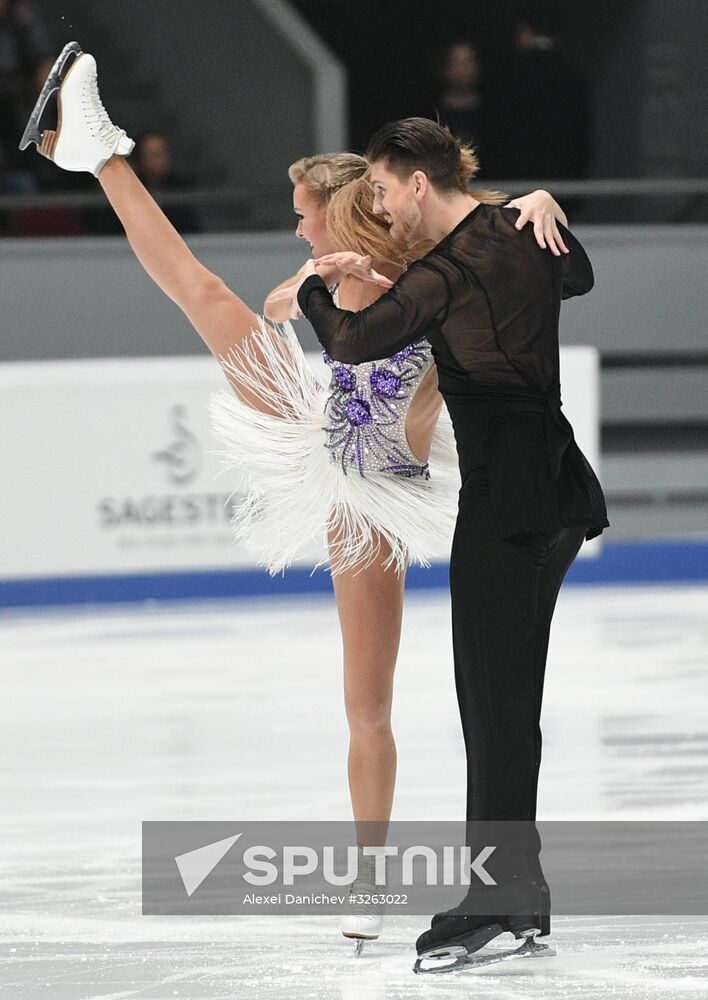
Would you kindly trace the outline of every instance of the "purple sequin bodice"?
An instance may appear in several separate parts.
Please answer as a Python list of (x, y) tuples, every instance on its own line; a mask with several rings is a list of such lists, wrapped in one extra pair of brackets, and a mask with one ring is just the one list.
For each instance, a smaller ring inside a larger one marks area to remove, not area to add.
[(344, 472), (354, 471), (363, 476), (370, 472), (386, 473), (410, 477), (430, 478), (428, 464), (422, 464), (410, 450), (405, 433), (406, 416), (415, 392), (433, 363), (430, 347), (426, 340), (418, 340), (390, 358), (356, 365), (349, 365), (336, 361), (325, 351), (323, 356), (332, 373), (330, 392), (325, 408), (326, 445), (334, 461), (340, 462)]

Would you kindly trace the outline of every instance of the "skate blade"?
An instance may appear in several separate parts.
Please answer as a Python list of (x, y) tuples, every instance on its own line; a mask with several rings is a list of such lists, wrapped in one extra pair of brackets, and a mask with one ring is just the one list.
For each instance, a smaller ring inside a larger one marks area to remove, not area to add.
[(452, 972), (464, 967), (468, 956), (467, 948), (461, 946), (451, 946), (443, 951), (436, 952), (418, 958), (413, 967), (414, 974), (435, 974)]
[(556, 951), (547, 945), (539, 943), (530, 935), (519, 948), (513, 949), (500, 949), (495, 951), (468, 953), (463, 946), (450, 947), (446, 952), (442, 951), (417, 959), (413, 971), (419, 974), (446, 973), (464, 970), (473, 972), (501, 962), (527, 958), (556, 957)]
[(77, 59), (82, 53), (81, 46), (76, 42), (69, 42), (62, 50), (47, 78), (33, 110), (19, 145), (19, 149), (24, 151), (33, 141), (38, 148), (42, 138), (39, 128), (39, 123), (47, 104), (53, 93), (59, 90), (64, 78), (64, 73), (68, 60), (73, 56)]

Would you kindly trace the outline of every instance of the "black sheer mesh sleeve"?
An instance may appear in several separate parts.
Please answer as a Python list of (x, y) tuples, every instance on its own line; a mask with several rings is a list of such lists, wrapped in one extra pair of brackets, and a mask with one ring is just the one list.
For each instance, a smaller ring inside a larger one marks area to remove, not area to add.
[(380, 299), (361, 311), (353, 312), (336, 308), (323, 280), (317, 275), (309, 276), (298, 291), (298, 302), (303, 313), (312, 324), (321, 343), (334, 359), (347, 363), (355, 364), (389, 357), (423, 335), (432, 322), (444, 320), (451, 300), (464, 289), (465, 277), (451, 262), (427, 258), (413, 264)]
[(575, 236), (559, 222), (558, 227), (565, 244), (569, 250), (569, 254), (562, 256), (563, 274), (562, 298), (566, 299), (570, 297), (586, 294), (594, 287), (594, 276), (592, 267), (586, 252)]
[(531, 225), (517, 231), (518, 210), (483, 204), (476, 207), (441, 242), (399, 278), (394, 287), (366, 309), (356, 313), (336, 309), (322, 280), (315, 275), (305, 280), (297, 299), (324, 347), (337, 360), (352, 364), (389, 357), (419, 337), (441, 334), (454, 363), (464, 373), (485, 384), (525, 385), (546, 394), (558, 381), (558, 319), (561, 299), (587, 292), (593, 285), (592, 267), (581, 245), (565, 227), (561, 227), (571, 253), (558, 257), (538, 246)]
[(422, 259), (410, 267), (387, 293), (358, 314), (335, 308), (324, 284), (318, 276), (310, 276), (299, 290), (298, 301), (324, 347), (337, 360), (352, 364), (389, 357), (423, 335), (430, 340), (438, 371), (438, 382), (453, 422), (461, 470), (484, 464), (490, 485), (490, 495), (501, 538), (562, 525), (586, 526), (589, 539), (608, 526), (605, 502), (598, 479), (575, 442), (572, 428), (562, 412), (559, 360), (558, 325), (562, 299), (588, 292), (593, 286), (592, 267), (579, 241), (564, 227), (560, 227), (570, 254), (557, 256), (537, 245), (531, 225), (517, 231), (518, 210), (483, 204), (474, 209)]

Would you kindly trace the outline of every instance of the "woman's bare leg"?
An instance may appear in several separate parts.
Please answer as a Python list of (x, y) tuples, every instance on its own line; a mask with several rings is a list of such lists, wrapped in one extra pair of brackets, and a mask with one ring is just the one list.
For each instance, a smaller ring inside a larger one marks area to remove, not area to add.
[(382, 539), (381, 559), (359, 572), (349, 570), (332, 576), (343, 639), (345, 708), (350, 729), (348, 768), (350, 792), (355, 821), (359, 824), (370, 824), (359, 843), (383, 844), (392, 807), (397, 763), (396, 749), (391, 727), (393, 676), (399, 648), (403, 607), (405, 575), (397, 576), (393, 568), (384, 571), (382, 564), (391, 551)]
[[(254, 312), (217, 277), (198, 261), (142, 183), (122, 156), (113, 156), (100, 171), (98, 180), (125, 230), (129, 243), (146, 271), (169, 298), (179, 306), (217, 359), (227, 356), (231, 348), (242, 345), (253, 329), (258, 329), (258, 319)], [(237, 394), (256, 409), (281, 417), (283, 412), (267, 403), (257, 394), (230, 379)], [(273, 332), (273, 341), (277, 349), (287, 351), (286, 343)], [(262, 354), (251, 340), (248, 346), (258, 361), (264, 362)]]

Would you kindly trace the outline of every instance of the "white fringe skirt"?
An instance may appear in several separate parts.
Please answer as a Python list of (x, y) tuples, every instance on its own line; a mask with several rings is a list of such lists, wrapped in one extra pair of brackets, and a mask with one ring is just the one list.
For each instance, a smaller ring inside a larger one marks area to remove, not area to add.
[(315, 543), (321, 556), (313, 571), (326, 564), (333, 575), (349, 569), (360, 570), (377, 560), (401, 573), (411, 562), (428, 567), (432, 558), (448, 559), (457, 512), (459, 471), (453, 433), (447, 409), (443, 406), (434, 434), (429, 460), (430, 479), (382, 473), (346, 472), (326, 447), (325, 406), (331, 390), (311, 369), (290, 323), (268, 327), (259, 316), (259, 329), (220, 361), (234, 389), (250, 392), (279, 415), (262, 412), (228, 389), (211, 394), (210, 413), (213, 431), (224, 447), (217, 453), (226, 467), (238, 475), (236, 490), (246, 495), (234, 508), (232, 522), (236, 541), (273, 575), (282, 572)]

